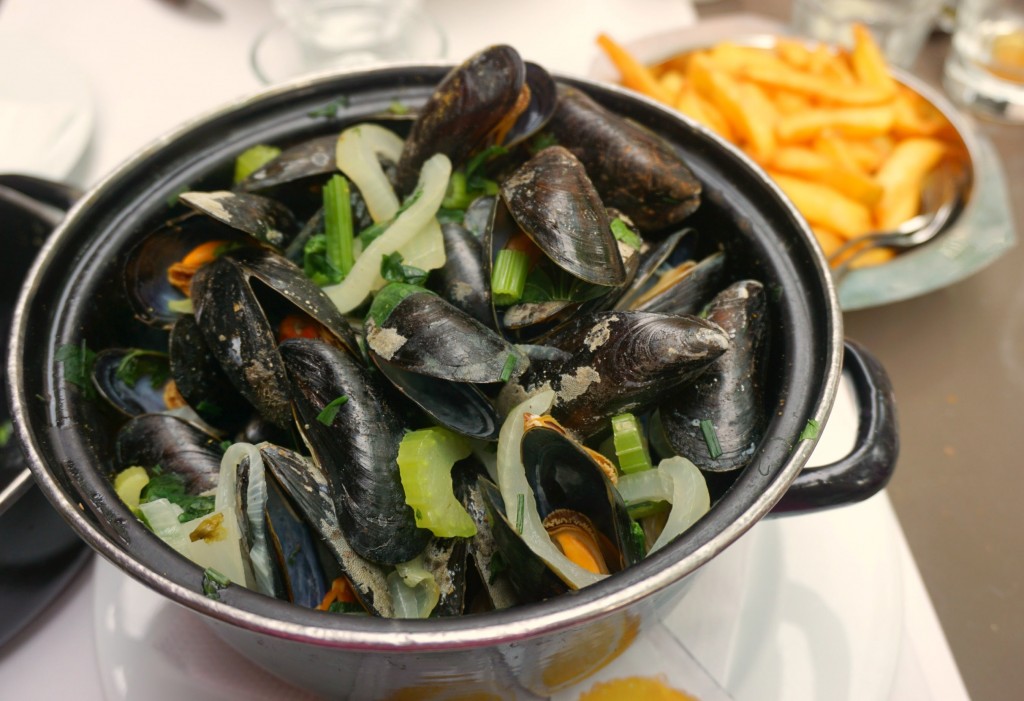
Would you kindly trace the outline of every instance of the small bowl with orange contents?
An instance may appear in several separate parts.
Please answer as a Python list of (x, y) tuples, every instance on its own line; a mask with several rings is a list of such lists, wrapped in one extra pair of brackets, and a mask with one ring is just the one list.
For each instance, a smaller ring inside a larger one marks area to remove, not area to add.
[[(597, 38), (600, 54), (591, 66), (591, 77), (617, 82), (679, 112), (735, 146), (767, 172), (808, 221), (826, 255), (836, 267), (849, 257), (850, 272), (839, 281), (840, 301), (844, 310), (865, 308), (909, 298), (943, 287), (984, 267), (1012, 245), (1015, 238), (1003, 173), (991, 146), (941, 94), (904, 71), (887, 66), (867, 30), (857, 30), (855, 44), (846, 50), (783, 34), (782, 26), (752, 18), (725, 18), (619, 45), (609, 34)], [(950, 196), (960, 199), (952, 214), (930, 242), (913, 248), (879, 247), (861, 251), (847, 244), (869, 233), (906, 230), (908, 224), (925, 222)]]

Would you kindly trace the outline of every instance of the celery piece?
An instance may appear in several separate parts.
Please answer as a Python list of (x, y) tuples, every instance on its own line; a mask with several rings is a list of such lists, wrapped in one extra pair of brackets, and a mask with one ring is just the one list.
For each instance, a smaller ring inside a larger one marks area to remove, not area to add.
[(511, 249), (503, 249), (498, 252), (492, 274), (492, 295), (495, 306), (509, 306), (519, 301), (522, 297), (526, 282), (529, 264), (529, 257), (525, 252)]
[(114, 488), (119, 498), (135, 513), (139, 510), (141, 490), (146, 486), (150, 479), (144, 467), (138, 466), (132, 466), (118, 473), (114, 479)]
[(650, 469), (652, 465), (645, 439), (639, 422), (633, 414), (624, 413), (612, 417), (613, 440), (620, 470), (626, 474)]
[(406, 502), (414, 511), (417, 526), (428, 529), (438, 537), (473, 536), (476, 532), (475, 523), (455, 496), (451, 476), (451, 470), (455, 463), (469, 456), (471, 452), (469, 444), (458, 435), (442, 427), (433, 427), (407, 433), (401, 441), (397, 459)]
[(466, 209), (471, 202), (471, 198), (467, 188), (467, 181), (465, 173), (462, 170), (452, 171), (446, 193), (441, 206), (447, 209)]
[(354, 236), (349, 187), (347, 179), (339, 174), (335, 174), (323, 188), (323, 199), (327, 262), (345, 278), (354, 265), (353, 241)]
[(611, 230), (615, 239), (624, 243), (635, 249), (640, 249), (642, 245), (641, 239), (629, 226), (625, 221), (620, 218), (615, 218), (611, 223)]
[(238, 183), (246, 179), (254, 172), (276, 158), (281, 153), (281, 149), (270, 145), (257, 144), (244, 151), (235, 159), (234, 182)]

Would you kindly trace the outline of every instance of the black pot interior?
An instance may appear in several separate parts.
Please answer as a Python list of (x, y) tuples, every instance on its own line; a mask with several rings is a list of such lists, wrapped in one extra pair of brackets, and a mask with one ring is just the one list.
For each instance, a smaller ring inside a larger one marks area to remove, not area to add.
[[(97, 401), (84, 401), (80, 389), (67, 383), (53, 354), (63, 344), (85, 342), (90, 349), (139, 344), (140, 325), (133, 320), (121, 285), (120, 266), (130, 243), (178, 211), (167, 204), (182, 189), (222, 189), (229, 181), (235, 155), (257, 142), (286, 145), (366, 119), (395, 119), (387, 110), (396, 100), (413, 108), (423, 102), (446, 69), (420, 66), (339, 77), (268, 94), (202, 122), (142, 155), (92, 194), (62, 232), (34, 286), (35, 292), (24, 327), (26, 418), (48, 471), (75, 503), (80, 502), (90, 526), (82, 534), (109, 557), (116, 547), (141, 564), (136, 576), (157, 573), (193, 592), (200, 592), (201, 570), (159, 543), (119, 502), (108, 480), (114, 468), (112, 438), (121, 419)], [(510, 622), (541, 607), (553, 611), (601, 596), (615, 587), (635, 585), (656, 570), (693, 552), (746, 512), (766, 490), (785, 491), (776, 483), (808, 419), (820, 414), (823, 391), (839, 350), (833, 342), (835, 321), (822, 264), (804, 224), (745, 159), (671, 113), (619, 91), (572, 80), (602, 103), (658, 132), (682, 151), (704, 187), (703, 205), (686, 223), (699, 230), (705, 246), (724, 246), (732, 278), (754, 277), (770, 289), (771, 340), (766, 395), (772, 417), (768, 432), (752, 463), (719, 499), (710, 513), (672, 546), (630, 570), (576, 594), (504, 613), (484, 614), (490, 622)], [(354, 630), (394, 630), (395, 622), (326, 617), (233, 586), (221, 593), (224, 601), (251, 612), (307, 625)], [(460, 619), (407, 623), (425, 630), (455, 630), (484, 623), (479, 615)], [(310, 116), (327, 105), (339, 105), (336, 117)], [(161, 348), (161, 335), (147, 340)]]

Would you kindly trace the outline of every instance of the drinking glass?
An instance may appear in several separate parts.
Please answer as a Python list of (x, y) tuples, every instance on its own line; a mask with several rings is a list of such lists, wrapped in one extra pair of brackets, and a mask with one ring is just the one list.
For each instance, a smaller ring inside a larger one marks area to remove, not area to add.
[(447, 43), (443, 30), (421, 9), (418, 0), (273, 0), (272, 4), (278, 21), (258, 38), (252, 50), (252, 66), (258, 78), (265, 83), (274, 83), (303, 73), (362, 66), (374, 63), (441, 58), (445, 54)]
[(794, 0), (791, 18), (791, 26), (799, 34), (832, 44), (847, 46), (852, 44), (852, 24), (859, 23), (867, 26), (889, 63), (906, 69), (913, 63), (935, 22), (942, 5), (942, 0)]
[(959, 0), (951, 49), (944, 68), (944, 84), (947, 91), (958, 102), (985, 116), (1016, 123), (1024, 123), (1024, 0)]

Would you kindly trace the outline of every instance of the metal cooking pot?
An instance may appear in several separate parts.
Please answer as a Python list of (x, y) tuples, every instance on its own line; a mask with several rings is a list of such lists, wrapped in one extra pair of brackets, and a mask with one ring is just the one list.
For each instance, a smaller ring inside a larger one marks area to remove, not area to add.
[[(634, 567), (579, 592), (511, 610), (456, 618), (409, 621), (323, 615), (231, 585), (214, 601), (201, 593), (202, 572), (148, 532), (118, 500), (109, 482), (115, 418), (66, 381), (53, 355), (62, 344), (84, 342), (95, 349), (126, 343), (136, 333), (118, 275), (127, 248), (163, 218), (168, 200), (185, 187), (228, 180), (233, 156), (255, 143), (284, 144), (334, 131), (359, 120), (392, 118), (388, 109), (396, 100), (413, 108), (422, 104), (448, 68), (436, 65), (385, 68), (305, 80), (274, 88), (187, 125), (137, 154), (77, 203), (45, 248), (23, 290), (16, 312), (9, 369), (14, 417), (31, 466), (46, 495), (94, 548), (130, 575), (203, 616), (224, 640), (275, 674), (325, 695), (354, 698), (418, 698), (448, 685), (495, 696), (548, 695), (596, 670), (624, 649), (662, 605), (674, 601), (685, 589), (687, 578), (772, 510), (804, 510), (868, 497), (886, 483), (896, 460), (896, 435), (891, 390), (882, 368), (856, 345), (843, 343), (840, 310), (826, 263), (804, 220), (757, 167), (713, 134), (650, 101), (614, 87), (565, 78), (608, 107), (649, 127), (682, 151), (704, 187), (703, 205), (686, 223), (706, 232), (719, 232), (733, 274), (763, 280), (770, 294), (771, 344), (766, 395), (774, 410), (766, 435), (748, 468), (719, 495), (711, 511), (673, 544)], [(854, 454), (838, 464), (800, 473), (816, 441), (799, 438), (810, 420), (825, 425), (844, 364), (853, 377), (862, 408), (861, 432)]]

